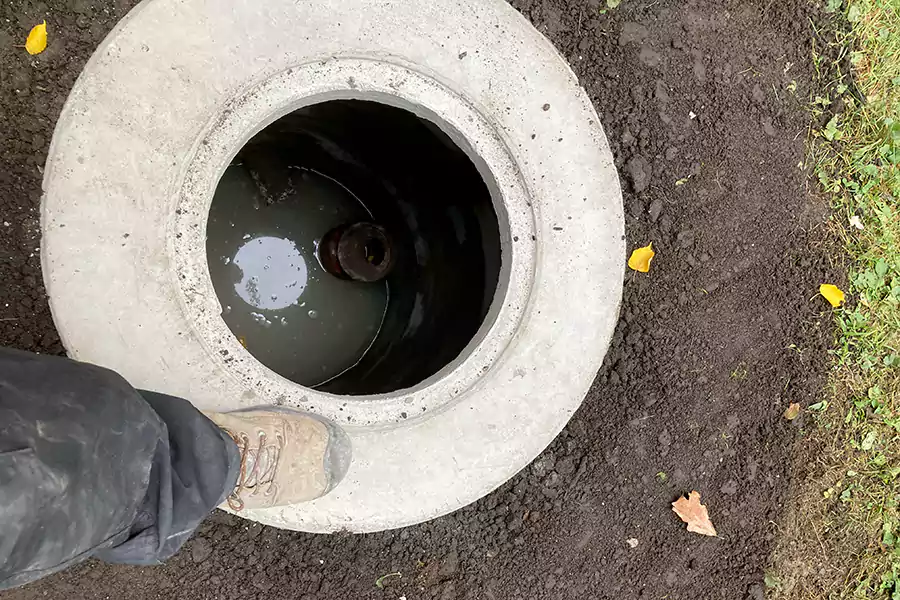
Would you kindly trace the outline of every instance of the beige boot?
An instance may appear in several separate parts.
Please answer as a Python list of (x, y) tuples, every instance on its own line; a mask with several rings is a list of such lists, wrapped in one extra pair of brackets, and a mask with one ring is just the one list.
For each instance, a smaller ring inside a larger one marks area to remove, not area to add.
[(338, 427), (320, 418), (298, 411), (262, 408), (228, 413), (204, 413), (237, 443), (241, 459), (240, 470), (235, 488), (227, 500), (228, 507), (235, 511), (288, 505), (315, 499), (329, 492), (345, 474), (349, 464), (351, 450), (349, 439)]

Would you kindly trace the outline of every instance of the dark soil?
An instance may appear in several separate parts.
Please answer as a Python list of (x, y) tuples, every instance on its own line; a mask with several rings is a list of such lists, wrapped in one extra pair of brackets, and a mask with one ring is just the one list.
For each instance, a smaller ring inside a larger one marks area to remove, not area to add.
[[(822, 245), (825, 210), (810, 196), (801, 163), (808, 122), (799, 100), (810, 94), (811, 9), (807, 0), (755, 2), (751, 0), (630, 0), (603, 16), (598, 0), (515, 0), (513, 4), (563, 51), (596, 104), (623, 176), (629, 249), (652, 242), (658, 253), (650, 275), (628, 273), (621, 319), (604, 367), (583, 406), (563, 433), (537, 461), (490, 496), (454, 514), (422, 525), (380, 534), (316, 536), (269, 529), (219, 513), (212, 516), (176, 558), (155, 569), (89, 563), (2, 597), (6, 600), (45, 598), (326, 599), (616, 598), (762, 599), (765, 569), (790, 479), (790, 456), (803, 428), (780, 417), (789, 402), (812, 403), (819, 398), (827, 369), (831, 319), (816, 291), (819, 283), (832, 279)], [(41, 169), (57, 114), (73, 81), (93, 48), (133, 3), (129, 0), (4, 0), (0, 10), (0, 343), (30, 350), (61, 353), (42, 289), (37, 248)], [(721, 538), (688, 534), (669, 508), (676, 496), (693, 489), (701, 491)], [(31, 25), (47, 17), (53, 38), (48, 52), (32, 59), (18, 47)], [(375, 579), (390, 572), (402, 572), (377, 589)]]

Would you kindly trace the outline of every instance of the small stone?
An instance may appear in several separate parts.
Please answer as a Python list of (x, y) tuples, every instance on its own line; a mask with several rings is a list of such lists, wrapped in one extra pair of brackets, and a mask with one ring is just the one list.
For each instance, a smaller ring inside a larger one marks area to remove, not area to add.
[(542, 110), (546, 112), (547, 111), (549, 111), (550, 107), (550, 103), (546, 103), (542, 106)]
[(191, 549), (191, 557), (194, 563), (201, 563), (208, 559), (212, 552), (212, 546), (203, 538), (196, 538), (193, 542)]
[(635, 218), (641, 217), (645, 210), (645, 206), (642, 200), (637, 197), (633, 197), (629, 203), (628, 201), (628, 211), (631, 216)]
[(251, 585), (255, 588), (263, 592), (266, 592), (270, 590), (274, 587), (275, 583), (272, 578), (267, 575), (264, 571), (256, 573), (251, 580)]
[(758, 104), (762, 104), (765, 100), (765, 94), (762, 90), (759, 84), (755, 84), (752, 90), (752, 98), (754, 102)]
[(661, 59), (660, 54), (645, 46), (639, 52), (639, 60), (644, 64), (651, 67), (655, 67), (659, 66)]
[(639, 545), (639, 540), (636, 538), (630, 538), (626, 540), (626, 542), (630, 548), (634, 549), (635, 548)]
[(663, 202), (661, 198), (657, 197), (652, 200), (650, 206), (648, 210), (648, 214), (652, 223), (655, 223), (659, 217), (662, 211), (663, 207)]
[(695, 77), (699, 82), (704, 82), (706, 79), (706, 66), (705, 66), (702, 53), (696, 50), (692, 50), (691, 53), (694, 59), (693, 69)]
[(440, 600), (456, 600), (457, 596), (454, 582), (450, 582), (445, 585), (441, 592)]
[(723, 494), (730, 495), (734, 495), (738, 490), (738, 483), (734, 480), (730, 480), (724, 484), (720, 489)]
[(626, 169), (630, 177), (633, 188), (636, 194), (644, 191), (649, 185), (652, 174), (652, 168), (646, 159), (640, 156), (635, 156), (626, 163)]
[(646, 39), (649, 34), (649, 29), (640, 23), (629, 22), (622, 25), (618, 42), (620, 46), (632, 43), (641, 43)]
[(571, 475), (575, 473), (576, 469), (575, 459), (571, 457), (567, 457), (558, 462), (556, 466), (556, 471), (559, 475), (566, 476)]
[(457, 552), (451, 552), (442, 560), (440, 568), (438, 572), (438, 576), (440, 581), (451, 579), (459, 572), (460, 560)]
[(670, 102), (670, 97), (668, 92), (668, 88), (664, 81), (660, 80), (657, 80), (654, 94), (657, 101), (664, 104)]
[(747, 591), (746, 600), (765, 600), (765, 593), (762, 586), (758, 584), (754, 584), (749, 586)]
[(554, 469), (556, 461), (555, 456), (551, 450), (541, 455), (532, 463), (531, 468), (532, 472), (537, 476), (542, 478), (552, 471)]
[(40, 343), (42, 348), (46, 349), (50, 347), (58, 341), (58, 336), (54, 333), (46, 333), (42, 338)]
[(670, 446), (672, 442), (672, 438), (671, 434), (668, 429), (664, 429), (662, 433), (658, 437), (658, 441), (661, 446), (666, 447)]

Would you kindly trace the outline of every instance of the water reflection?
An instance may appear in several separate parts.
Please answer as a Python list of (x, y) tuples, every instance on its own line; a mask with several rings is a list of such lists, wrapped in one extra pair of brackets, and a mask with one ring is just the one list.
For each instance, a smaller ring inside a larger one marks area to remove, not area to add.
[(279, 310), (297, 303), (307, 286), (308, 272), (305, 259), (294, 242), (288, 239), (266, 236), (252, 239), (239, 248), (232, 262), (240, 269), (241, 280), (234, 285), (235, 293), (254, 308), (272, 310)]

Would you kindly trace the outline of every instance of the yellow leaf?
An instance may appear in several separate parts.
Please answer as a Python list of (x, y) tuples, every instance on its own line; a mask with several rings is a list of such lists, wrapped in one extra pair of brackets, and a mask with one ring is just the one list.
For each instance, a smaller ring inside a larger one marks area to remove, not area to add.
[(41, 53), (46, 49), (48, 36), (47, 35), (47, 28), (46, 21), (43, 21), (42, 23), (33, 27), (28, 35), (25, 46), (26, 49), (29, 54), (34, 55)]
[(652, 241), (648, 246), (636, 249), (632, 253), (628, 261), (628, 266), (632, 269), (636, 271), (645, 273), (649, 272), (650, 264), (651, 261), (655, 255), (655, 253), (652, 248)]
[(691, 491), (688, 498), (681, 497), (672, 504), (673, 510), (687, 525), (687, 531), (709, 536), (717, 536), (717, 533), (709, 517), (706, 506), (700, 503), (700, 493), (696, 491)]
[(821, 284), (819, 288), (820, 294), (834, 307), (839, 307), (843, 302), (845, 297), (844, 292), (834, 285), (830, 284)]
[(786, 420), (794, 420), (799, 416), (800, 412), (800, 407), (799, 403), (791, 403), (787, 409), (785, 410), (783, 415)]

